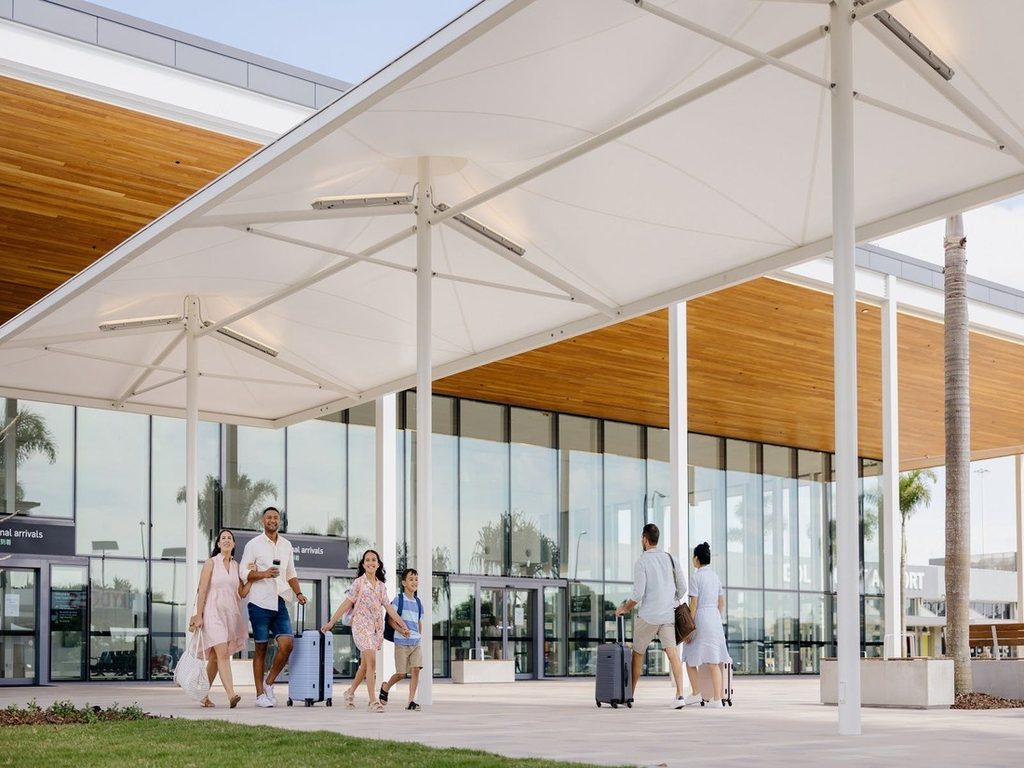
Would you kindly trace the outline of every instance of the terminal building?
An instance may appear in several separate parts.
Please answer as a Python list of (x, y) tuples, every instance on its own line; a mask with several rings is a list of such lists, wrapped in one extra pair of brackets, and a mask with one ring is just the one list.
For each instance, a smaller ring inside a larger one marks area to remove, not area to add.
[[(596, 648), (614, 633), (613, 609), (628, 597), (644, 523), (670, 528), (669, 310), (661, 310), (433, 382), (433, 552), (430, 587), (434, 677), (451, 677), (453, 662), (480, 656), (513, 660), (517, 679), (594, 675)], [(0, 4), (0, 317), (9, 320), (170, 208), (349, 89), (351, 85), (74, 0), (19, 0)], [(821, 258), (686, 302), (688, 393), (688, 548), (707, 540), (726, 590), (726, 633), (738, 674), (814, 674), (821, 656), (835, 656), (835, 590), (831, 261)], [(186, 585), (185, 532), (185, 422), (178, 418), (106, 408), (11, 387), (0, 372), (2, 423), (10, 426), (0, 449), (0, 610), (0, 684), (169, 679), (194, 600)], [(397, 547), (382, 553), (392, 593), (398, 569), (413, 559), (416, 399), (412, 390), (276, 430), (240, 423), (200, 423), (198, 541), (208, 551), (220, 527), (253, 532), (263, 507), (280, 507), (315, 626), (339, 604), (365, 548), (376, 546), (377, 452), (381, 440), (394, 446)], [(900, 469), (941, 465), (943, 449), (942, 268), (870, 245), (858, 248), (859, 434), (862, 652), (879, 656), (885, 647), (886, 563), (899, 558), (899, 543), (885, 540), (880, 507), (886, 343), (898, 345)], [(1023, 452), (1024, 292), (971, 278), (973, 456), (987, 458)], [(926, 655), (936, 647), (928, 622), (940, 615), (937, 593), (911, 591), (910, 627)], [(992, 598), (1003, 618), (1020, 620), (1020, 566)], [(340, 633), (335, 644), (335, 674), (352, 677), (358, 662), (349, 634)], [(884, 337), (883, 309), (899, 285), (898, 327)], [(645, 671), (664, 675), (664, 654), (650, 650)], [(942, 584), (930, 566), (920, 582)]]

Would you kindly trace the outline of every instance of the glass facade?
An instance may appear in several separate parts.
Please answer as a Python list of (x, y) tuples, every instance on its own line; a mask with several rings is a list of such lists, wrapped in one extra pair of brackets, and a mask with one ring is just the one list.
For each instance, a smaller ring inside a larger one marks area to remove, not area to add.
[[(434, 674), (448, 677), (452, 661), (499, 650), (514, 659), (520, 676), (594, 675), (596, 647), (615, 637), (614, 608), (629, 596), (642, 525), (656, 522), (666, 535), (672, 504), (667, 429), (442, 396), (433, 397), (433, 534)], [(3, 444), (0, 471), (7, 509), (74, 532), (69, 551), (51, 559), (48, 594), (39, 594), (38, 603), (50, 606), (50, 658), (35, 660), (55, 679), (165, 679), (182, 651), (192, 596), (184, 595), (184, 423), (178, 419), (0, 399), (5, 423), (19, 417), (17, 439)], [(688, 548), (706, 540), (727, 591), (723, 623), (738, 674), (817, 673), (819, 657), (835, 653), (833, 473), (830, 454), (693, 433), (689, 437)], [(350, 558), (300, 575), (322, 599), (313, 615), (328, 615), (342, 599), (359, 557), (375, 540), (375, 403), (279, 430), (201, 423), (199, 544), (206, 553), (219, 526), (255, 530), (261, 509), (273, 503), (283, 512), (286, 534), (347, 537)], [(864, 653), (881, 652), (884, 591), (880, 563), (880, 462), (862, 459), (861, 578)], [(398, 549), (383, 556), (390, 575), (415, 562), (415, 394), (405, 393), (397, 399)], [(335, 640), (335, 673), (353, 675), (358, 660), (346, 629)], [(663, 653), (654, 645), (646, 657), (646, 673), (668, 673)], [(35, 588), (39, 571), (20, 577)], [(10, 631), (3, 642), (23, 644)]]

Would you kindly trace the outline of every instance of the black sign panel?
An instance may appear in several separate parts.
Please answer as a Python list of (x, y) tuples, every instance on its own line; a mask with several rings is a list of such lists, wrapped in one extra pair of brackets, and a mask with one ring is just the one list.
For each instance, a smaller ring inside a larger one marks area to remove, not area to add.
[[(292, 544), (296, 569), (339, 570), (348, 569), (348, 538), (288, 534), (283, 537)], [(240, 561), (246, 544), (260, 534), (250, 531), (235, 531), (236, 547), (236, 559)]]
[(0, 557), (7, 555), (64, 555), (73, 556), (75, 552), (75, 532), (73, 526), (39, 522), (20, 516), (16, 516), (0, 524)]

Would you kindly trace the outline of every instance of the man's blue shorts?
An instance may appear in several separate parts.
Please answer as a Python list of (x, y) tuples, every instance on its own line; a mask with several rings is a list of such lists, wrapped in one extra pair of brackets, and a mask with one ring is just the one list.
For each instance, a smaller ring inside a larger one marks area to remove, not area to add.
[(290, 618), (284, 599), (279, 596), (277, 612), (265, 609), (252, 603), (248, 605), (249, 616), (252, 628), (254, 643), (268, 643), (270, 631), (276, 636), (293, 634)]

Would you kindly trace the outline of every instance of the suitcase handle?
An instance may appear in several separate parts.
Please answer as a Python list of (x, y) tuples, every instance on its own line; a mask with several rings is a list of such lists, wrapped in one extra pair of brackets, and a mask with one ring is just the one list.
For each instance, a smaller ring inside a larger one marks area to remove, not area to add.
[(621, 615), (617, 617), (616, 624), (617, 642), (625, 643), (625, 615)]
[(305, 605), (301, 603), (297, 604), (296, 620), (299, 625), (299, 630), (297, 635), (301, 635), (305, 630)]

